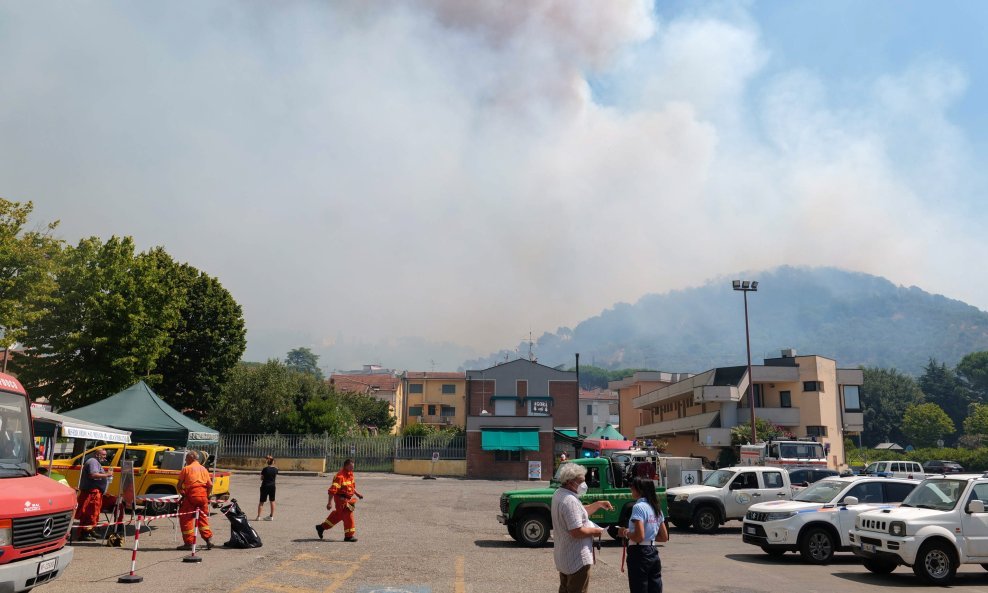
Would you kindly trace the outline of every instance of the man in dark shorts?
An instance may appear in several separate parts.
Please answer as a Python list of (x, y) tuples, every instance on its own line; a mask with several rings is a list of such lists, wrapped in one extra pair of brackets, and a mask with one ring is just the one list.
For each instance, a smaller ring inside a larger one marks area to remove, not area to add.
[(270, 455), (266, 456), (267, 465), (261, 471), (260, 499), (258, 507), (256, 520), (260, 520), (264, 502), (270, 500), (270, 514), (262, 520), (269, 521), (273, 520), (275, 509), (276, 477), (278, 473), (278, 469), (274, 464), (274, 458)]

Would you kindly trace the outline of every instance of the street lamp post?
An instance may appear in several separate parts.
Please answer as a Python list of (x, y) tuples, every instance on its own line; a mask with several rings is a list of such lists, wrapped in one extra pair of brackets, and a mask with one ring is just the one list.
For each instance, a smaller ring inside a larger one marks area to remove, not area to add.
[(757, 441), (754, 393), (751, 363), (750, 338), (748, 316), (747, 293), (757, 291), (758, 281), (736, 280), (732, 281), (733, 290), (742, 292), (744, 297), (745, 327), (747, 358), (747, 370), (748, 384), (747, 391), (748, 399), (751, 415), (750, 419), (751, 423), (751, 443), (753, 444)]

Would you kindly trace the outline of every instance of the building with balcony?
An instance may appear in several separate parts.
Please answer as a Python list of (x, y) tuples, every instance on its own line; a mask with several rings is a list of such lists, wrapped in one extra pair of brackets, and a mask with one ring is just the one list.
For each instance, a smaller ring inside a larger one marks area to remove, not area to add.
[(784, 350), (779, 358), (765, 359), (763, 365), (752, 365), (751, 376), (753, 402), (748, 401), (747, 393), (749, 378), (746, 366), (715, 368), (648, 392), (632, 400), (633, 409), (647, 413), (649, 422), (638, 426), (633, 434), (635, 438), (668, 440), (668, 454), (680, 456), (697, 456), (721, 464), (731, 462), (734, 454), (731, 448), (731, 429), (738, 425), (749, 424), (752, 404), (757, 418), (763, 418), (790, 431), (797, 437), (811, 437), (823, 443), (831, 466), (836, 468), (846, 464), (843, 442), (846, 436), (859, 435), (863, 428), (863, 414), (860, 403), (859, 389), (863, 382), (863, 372), (859, 369), (838, 369), (835, 360), (815, 355), (797, 356), (794, 350)]
[(452, 426), (466, 428), (466, 374), (461, 372), (425, 372), (407, 371), (401, 375), (402, 390), (405, 395), (404, 426), (423, 424), (438, 428), (443, 428)]
[(581, 389), (579, 399), (579, 434), (588, 435), (595, 430), (610, 425), (616, 427), (619, 423), (619, 401), (617, 392), (600, 388), (591, 390)]
[(616, 381), (608, 382), (608, 389), (618, 393), (619, 403), (619, 422), (617, 426), (619, 431), (630, 438), (634, 438), (635, 428), (652, 422), (651, 410), (637, 409), (631, 404), (634, 399), (661, 387), (667, 386), (691, 376), (687, 373), (673, 373), (661, 371), (637, 371), (632, 376)]

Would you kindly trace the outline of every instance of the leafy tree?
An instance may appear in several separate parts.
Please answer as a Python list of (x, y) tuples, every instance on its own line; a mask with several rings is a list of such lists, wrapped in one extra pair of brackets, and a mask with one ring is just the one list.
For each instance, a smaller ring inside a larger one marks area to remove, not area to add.
[(873, 368), (863, 367), (864, 381), (860, 391), (862, 406), (864, 410), (864, 440), (866, 445), (870, 447), (882, 442), (905, 441), (905, 436), (902, 430), (902, 419), (907, 407), (922, 402), (924, 396), (915, 380), (893, 369)]
[(944, 410), (951, 419), (955, 426), (961, 426), (968, 414), (968, 408), (972, 401), (970, 392), (958, 377), (956, 373), (944, 363), (931, 358), (919, 380), (919, 386), (924, 395), (924, 401), (937, 404)]
[(33, 204), (13, 202), (0, 198), (0, 333), (3, 337), (3, 347), (8, 347), (23, 340), (26, 326), (39, 318), (43, 312), (42, 304), (55, 288), (55, 273), (63, 243), (51, 236), (59, 222), (48, 223), (43, 230), (25, 232), (24, 228), (33, 209)]
[(954, 432), (955, 426), (948, 416), (938, 405), (931, 403), (923, 403), (908, 406), (903, 416), (902, 423), (902, 431), (916, 447), (930, 447), (935, 446), (937, 441)]
[[(790, 439), (795, 438), (793, 434), (782, 427), (774, 424), (766, 419), (756, 417), (755, 426), (757, 440), (761, 442), (771, 439)], [(731, 429), (732, 445), (737, 446), (747, 444), (751, 444), (751, 426), (749, 422), (744, 424), (740, 424)]]
[(397, 420), (391, 415), (388, 402), (369, 395), (348, 392), (342, 394), (345, 405), (353, 412), (358, 424), (362, 426), (376, 426), (380, 432), (385, 433), (390, 432)]
[(426, 436), (435, 432), (434, 428), (426, 424), (418, 423), (409, 424), (403, 428), (401, 434), (404, 436)]
[(308, 347), (299, 347), (288, 352), (285, 362), (288, 367), (301, 372), (311, 374), (321, 381), (324, 377), (323, 372), (318, 366), (318, 362), (319, 356), (315, 354)]
[(154, 384), (162, 379), (155, 372), (158, 361), (167, 353), (172, 341), (172, 332), (179, 320), (182, 291), (168, 276), (156, 253), (135, 255), (133, 239), (113, 237), (104, 243), (96, 237), (80, 241), (77, 246), (65, 249), (55, 274), (56, 288), (43, 302), (44, 312), (26, 324), (23, 344), (33, 354), (16, 359), (18, 376), (34, 395), (47, 397), (55, 407), (73, 408), (96, 401), (119, 391), (142, 379)]
[(973, 391), (972, 400), (982, 403), (988, 403), (988, 351), (981, 351), (968, 354), (961, 359), (956, 368), (957, 373), (965, 385)]
[(188, 264), (177, 265), (162, 251), (156, 250), (155, 254), (159, 263), (173, 279), (183, 294), (180, 304), (178, 321), (172, 333), (172, 341), (167, 353), (160, 358), (153, 374), (162, 377), (154, 386), (161, 396), (172, 405), (190, 415), (200, 418), (216, 404), (222, 387), (239, 361), (246, 347), (246, 330), (241, 307), (218, 280), (205, 274)]
[(350, 433), (357, 424), (354, 414), (337, 394), (333, 393), (318, 396), (311, 399), (304, 405), (303, 416), (307, 424), (307, 432), (311, 433), (326, 434), (332, 437), (344, 436)]
[(296, 404), (297, 385), (294, 379), (295, 373), (276, 360), (270, 360), (262, 365), (238, 364), (232, 371), (229, 379), (223, 386), (220, 392), (217, 405), (208, 411), (206, 419), (210, 426), (226, 433), (259, 433), (276, 432), (298, 420)]
[(984, 404), (973, 404), (971, 410), (971, 412), (963, 423), (964, 433), (969, 436), (988, 435), (988, 405)]

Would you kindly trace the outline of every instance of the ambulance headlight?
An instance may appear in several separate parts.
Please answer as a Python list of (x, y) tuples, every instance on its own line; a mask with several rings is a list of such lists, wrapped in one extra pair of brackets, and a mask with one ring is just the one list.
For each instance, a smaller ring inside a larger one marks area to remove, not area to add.
[(674, 500), (676, 502), (684, 502), (688, 501), (690, 495), (686, 494), (677, 494)]
[(901, 537), (906, 535), (906, 524), (902, 521), (892, 521), (889, 526), (889, 533), (894, 536)]
[(12, 546), (12, 519), (0, 519), (0, 547)]

